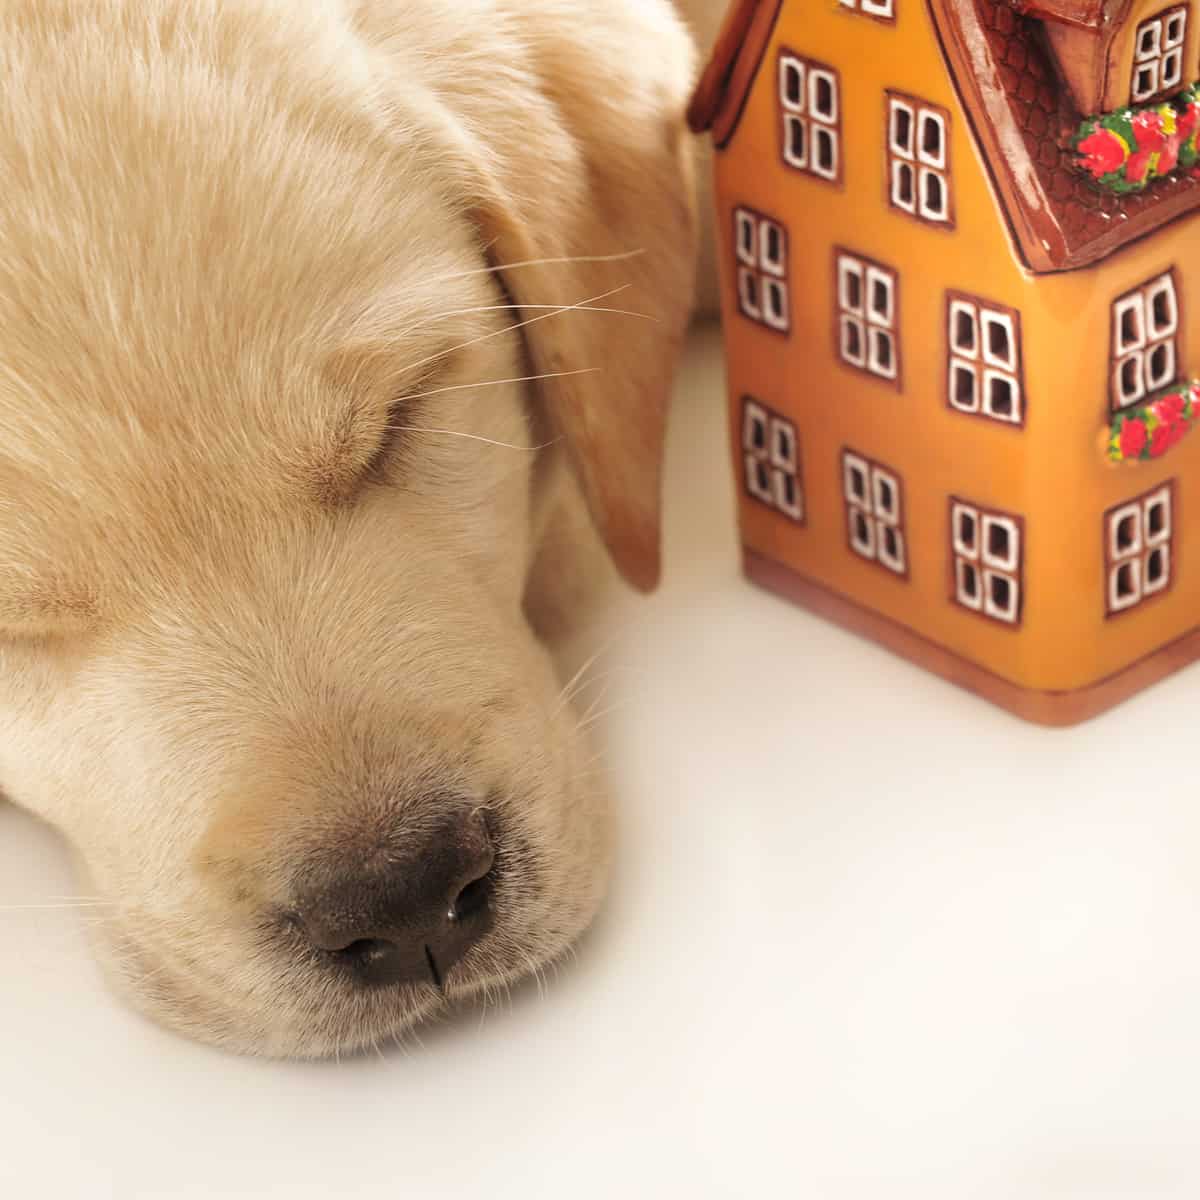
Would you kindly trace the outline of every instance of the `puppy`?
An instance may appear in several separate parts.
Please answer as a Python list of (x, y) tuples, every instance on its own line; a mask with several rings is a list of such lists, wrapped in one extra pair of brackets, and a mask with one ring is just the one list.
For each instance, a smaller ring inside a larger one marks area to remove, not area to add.
[(668, 391), (691, 300), (695, 230), (683, 113), (693, 68), (689, 39), (665, 0), (9, 0), (0, 10), (5, 117), (0, 132), (0, 788), (62, 831), (79, 857), (83, 889), (103, 903), (98, 952), (112, 980), (144, 1012), (183, 1033), (242, 1052), (291, 1057), (341, 1053), (398, 1033), (445, 1003), (509, 981), (559, 955), (588, 923), (602, 894), (608, 851), (607, 803), (548, 645), (587, 588), (589, 528), (595, 527), (624, 578), (644, 589), (657, 580), (660, 458)]
[[(696, 307), (699, 315), (714, 316), (720, 312), (720, 297), (717, 258), (717, 242), (713, 219), (714, 207), (712, 191), (711, 148), (709, 139), (699, 141), (697, 170), (701, 235)], [(722, 22), (734, 0), (675, 0), (676, 6), (689, 26), (703, 58), (707, 59), (715, 42)]]

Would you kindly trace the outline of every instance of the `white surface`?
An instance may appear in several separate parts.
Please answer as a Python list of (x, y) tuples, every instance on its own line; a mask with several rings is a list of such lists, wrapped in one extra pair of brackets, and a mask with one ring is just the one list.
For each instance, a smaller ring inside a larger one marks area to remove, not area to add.
[[(528, 986), (506, 1010), (466, 1013), (403, 1052), (324, 1067), (238, 1061), (160, 1032), (116, 1005), (96, 978), (72, 911), (0, 910), (0, 1197), (386, 1196), (413, 1197), (785, 1197), (950, 1200), (1198, 1196), (1200, 872), (1197, 868), (1197, 672), (1186, 673), (1108, 718), (1068, 734), (1034, 730), (741, 582), (737, 572), (719, 354), (712, 334), (697, 339), (682, 386), (671, 456), (668, 585), (637, 609), (611, 660), (613, 762), (624, 840), (611, 902), (596, 929), (542, 997)], [(0, 808), (0, 906), (50, 903), (73, 890), (64, 854), (53, 837), (13, 808)]]

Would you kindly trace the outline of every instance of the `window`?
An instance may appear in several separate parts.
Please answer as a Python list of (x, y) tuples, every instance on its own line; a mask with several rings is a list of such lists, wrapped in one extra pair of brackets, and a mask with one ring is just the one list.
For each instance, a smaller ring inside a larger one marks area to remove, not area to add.
[(948, 404), (957, 411), (1016, 425), (1024, 425), (1025, 414), (1020, 319), (1016, 311), (973, 296), (952, 292), (947, 294), (948, 386)]
[(852, 550), (861, 557), (877, 563), (897, 575), (907, 576), (907, 556), (905, 539), (901, 482), (895, 473), (853, 452), (845, 451), (843, 455), (843, 479), (849, 544)]
[(841, 177), (841, 98), (840, 79), (836, 69), (783, 50), (779, 57), (779, 91), (782, 114), (782, 153), (784, 161), (791, 168), (808, 173), (829, 182), (838, 182)]
[(895, 271), (861, 256), (837, 249), (835, 255), (837, 326), (835, 332), (838, 357), (848, 365), (900, 385), (899, 308), (899, 285)]
[(895, 20), (895, 6), (896, 0), (839, 0), (843, 7), (860, 12), (873, 17), (890, 22)]
[(735, 235), (739, 308), (744, 315), (778, 332), (787, 333), (790, 326), (789, 292), (787, 278), (788, 236), (785, 228), (778, 222), (746, 208), (737, 208), (735, 212)]
[(1167, 10), (1143, 22), (1138, 28), (1135, 41), (1133, 71), (1131, 85), (1131, 98), (1133, 103), (1144, 103), (1169, 96), (1181, 88), (1184, 81), (1184, 51), (1189, 11), (1187, 6), (1178, 6)]
[(747, 395), (743, 398), (742, 437), (746, 490), (754, 499), (799, 523), (803, 523), (805, 514), (801, 480), (799, 447), (794, 424)]
[(1024, 531), (1022, 520), (1018, 517), (955, 498), (950, 504), (951, 552), (954, 568), (954, 597), (957, 604), (975, 613), (1011, 627), (1020, 625), (1023, 599)]
[(926, 222), (948, 228), (954, 226), (950, 178), (949, 113), (944, 109), (905, 94), (888, 91), (886, 108), (888, 191), (892, 207)]
[(1170, 271), (1118, 299), (1113, 308), (1110, 400), (1114, 411), (1140, 402), (1160, 390), (1176, 382), (1179, 357), (1179, 306), (1174, 272)]
[(1173, 483), (1108, 512), (1105, 517), (1105, 540), (1107, 576), (1107, 612), (1109, 616), (1121, 614), (1166, 591), (1171, 585), (1174, 538), (1173, 523)]

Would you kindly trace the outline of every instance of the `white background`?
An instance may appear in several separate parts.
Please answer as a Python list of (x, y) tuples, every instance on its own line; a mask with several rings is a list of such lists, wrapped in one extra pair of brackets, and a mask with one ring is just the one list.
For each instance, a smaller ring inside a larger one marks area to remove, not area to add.
[(1071, 733), (1044, 732), (1019, 722), (742, 582), (738, 573), (718, 342), (712, 333), (697, 337), (681, 388), (670, 458), (668, 583), (655, 599), (636, 606), (609, 659), (612, 762), (623, 827), (620, 863), (604, 917), (543, 995), (530, 985), (506, 1009), (463, 1013), (404, 1050), (330, 1066), (239, 1061), (156, 1030), (109, 998), (89, 959), (75, 911), (16, 907), (51, 903), (74, 889), (62, 846), (23, 813), (0, 809), (0, 1197), (254, 1197), (784, 1197), (952, 1200), (1200, 1196), (1200, 908), (1197, 671), (1186, 672), (1108, 717)]

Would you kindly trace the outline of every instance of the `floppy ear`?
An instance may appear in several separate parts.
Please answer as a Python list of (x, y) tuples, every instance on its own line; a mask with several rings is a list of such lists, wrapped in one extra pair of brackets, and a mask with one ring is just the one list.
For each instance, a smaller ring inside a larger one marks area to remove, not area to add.
[[(697, 232), (690, 149), (683, 118), (691, 81), (692, 45), (667, 7), (644, 0), (607, 0), (586, 22), (533, 0), (538, 36), (528, 44), (531, 89), (509, 96), (511, 120), (489, 123), (486, 150), (477, 160), (484, 186), (475, 211), (495, 269), (520, 313), (531, 371), (547, 421), (565, 442), (595, 524), (620, 572), (633, 586), (650, 591), (659, 579), (662, 456), (670, 392), (694, 297)], [(587, 312), (587, 307), (640, 313)], [(549, 306), (580, 306), (558, 314)]]

